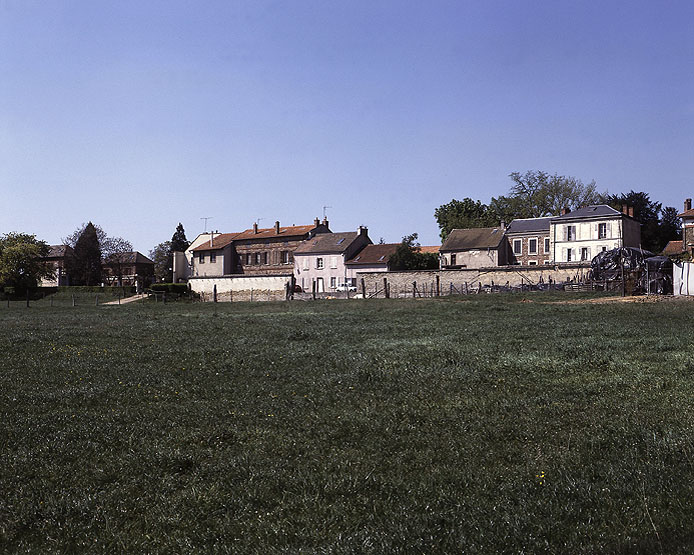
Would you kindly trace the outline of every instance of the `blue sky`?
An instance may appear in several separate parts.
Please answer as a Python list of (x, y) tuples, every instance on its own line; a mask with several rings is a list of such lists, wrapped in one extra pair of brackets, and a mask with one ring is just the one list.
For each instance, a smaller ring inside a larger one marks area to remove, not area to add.
[(694, 2), (375, 1), (124, 1), (0, 0), (0, 233), (23, 230), (54, 244), (90, 219), (111, 235), (126, 237), (141, 253), (170, 238), (180, 220), (190, 240), (203, 230), (202, 217), (212, 217), (207, 228), (224, 232), (241, 231), (260, 218), (260, 225), (310, 223), (326, 207), (333, 231), (347, 231), (366, 224), (373, 240), (399, 241), (402, 236), (418, 231), (422, 245), (439, 243), (434, 208), (455, 198), (471, 197), (485, 202), (509, 191), (511, 172), (535, 169), (596, 181), (599, 189), (615, 193), (644, 190), (663, 204), (681, 208), (684, 197), (694, 197)]

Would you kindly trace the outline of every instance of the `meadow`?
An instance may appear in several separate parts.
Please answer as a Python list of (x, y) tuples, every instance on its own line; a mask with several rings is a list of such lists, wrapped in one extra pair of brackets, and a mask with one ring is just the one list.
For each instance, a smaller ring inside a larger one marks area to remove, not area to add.
[(20, 303), (0, 304), (0, 552), (295, 553), (690, 553), (694, 544), (694, 363), (690, 300), (596, 303), (587, 295), (533, 293), (426, 299), (204, 304), (144, 302), (121, 306), (36, 302), (28, 309)]

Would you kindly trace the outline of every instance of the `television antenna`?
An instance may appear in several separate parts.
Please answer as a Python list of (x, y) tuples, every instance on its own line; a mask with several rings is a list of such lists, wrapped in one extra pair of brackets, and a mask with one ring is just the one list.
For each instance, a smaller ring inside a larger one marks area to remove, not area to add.
[(205, 222), (204, 229), (205, 234), (207, 230), (207, 223), (209, 219), (213, 219), (213, 217), (203, 217), (199, 218)]
[(332, 208), (332, 206), (323, 206), (323, 219), (326, 220), (327, 218), (327, 209)]

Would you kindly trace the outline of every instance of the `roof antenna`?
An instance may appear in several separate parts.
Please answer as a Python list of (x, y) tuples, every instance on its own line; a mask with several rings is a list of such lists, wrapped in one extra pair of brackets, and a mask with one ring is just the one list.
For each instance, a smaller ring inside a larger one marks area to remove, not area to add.
[(332, 208), (332, 206), (323, 206), (323, 218), (324, 220), (327, 219), (327, 210), (328, 208)]
[(255, 222), (257, 226), (258, 225), (259, 225), (261, 220), (266, 219), (261, 217), (262, 218), (257, 218)]
[(204, 231), (205, 234), (207, 231), (207, 223), (209, 219), (213, 219), (213, 217), (203, 217), (199, 219), (206, 221), (205, 222)]

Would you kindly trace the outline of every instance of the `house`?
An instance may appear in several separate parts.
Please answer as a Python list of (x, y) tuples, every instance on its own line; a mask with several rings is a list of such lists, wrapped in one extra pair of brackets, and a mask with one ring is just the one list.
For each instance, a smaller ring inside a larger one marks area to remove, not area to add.
[(358, 232), (345, 232), (316, 235), (299, 246), (294, 252), (294, 270), (297, 284), (305, 291), (312, 290), (315, 283), (315, 291), (319, 293), (336, 291), (347, 286), (356, 286), (356, 273), (353, 266), (349, 266), (345, 263), (371, 244), (367, 228), (360, 226)]
[[(690, 255), (694, 253), (694, 211), (692, 208), (692, 198), (687, 198), (684, 203), (684, 211), (677, 216), (682, 219), (682, 237), (680, 253), (685, 252), (689, 253)], [(673, 248), (668, 243), (668, 247)]]
[(600, 252), (621, 247), (640, 247), (640, 223), (633, 218), (633, 207), (624, 206), (621, 212), (605, 204), (583, 207), (572, 212), (564, 211), (562, 215), (552, 218), (550, 224), (550, 242), (551, 258), (554, 263), (580, 263), (589, 264), (593, 257)]
[(506, 236), (509, 246), (508, 250), (509, 254), (508, 264), (526, 266), (549, 264), (551, 260), (550, 223), (553, 217), (514, 219), (506, 230)]
[(74, 256), (74, 250), (69, 245), (52, 245), (47, 256), (42, 258), (43, 262), (54, 272), (54, 278), (50, 279), (42, 279), (40, 285), (43, 287), (70, 286), (70, 278), (67, 269), (69, 263), (68, 259)]
[(102, 264), (102, 274), (105, 285), (128, 286), (135, 286), (140, 290), (152, 284), (154, 280), (154, 262), (139, 252), (135, 251), (115, 254), (106, 259)]
[(259, 228), (257, 222), (253, 227), (238, 233), (206, 233), (199, 236), (191, 244), (185, 254), (174, 253), (174, 280), (179, 281), (192, 277), (219, 277), (227, 275), (276, 275), (291, 274), (294, 268), (293, 253), (303, 241), (316, 235), (330, 233), (328, 221), (315, 219), (313, 225), (289, 226), (281, 226), (278, 220), (272, 228)]
[(402, 243), (393, 243), (391, 244), (372, 244), (368, 245), (344, 263), (351, 273), (356, 276), (356, 273), (373, 272), (382, 272), (390, 270), (389, 262), (390, 258)]
[(466, 268), (480, 268), (504, 265), (508, 263), (509, 256), (504, 227), (490, 227), (486, 228), (453, 229), (439, 249), (441, 269)]

